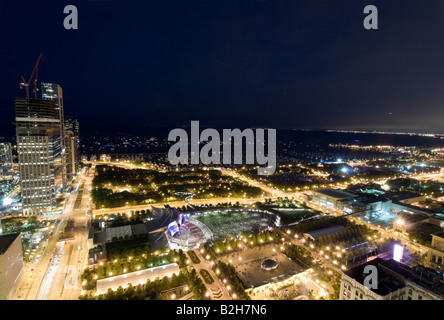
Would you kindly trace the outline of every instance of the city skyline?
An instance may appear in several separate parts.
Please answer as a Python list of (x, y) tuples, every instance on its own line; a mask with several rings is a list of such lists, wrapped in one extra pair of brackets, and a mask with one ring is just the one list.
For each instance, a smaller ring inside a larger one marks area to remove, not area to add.
[[(0, 2), (0, 36), (6, 53), (0, 83), (0, 300), (152, 301), (169, 300), (165, 314), (209, 317), (223, 315), (277, 317), (277, 310), (289, 315), (305, 300), (444, 300), (444, 129), (442, 125), (444, 94), (444, 1), (395, 1), (303, 0), (150, 1), (80, 0), (73, 4), (66, 1)], [(312, 315), (322, 317), (313, 307)]]

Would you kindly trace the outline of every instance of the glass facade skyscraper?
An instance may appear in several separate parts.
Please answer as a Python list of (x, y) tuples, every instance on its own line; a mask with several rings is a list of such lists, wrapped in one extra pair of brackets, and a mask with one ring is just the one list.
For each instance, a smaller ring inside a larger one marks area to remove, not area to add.
[(22, 206), (24, 215), (43, 215), (48, 214), (56, 207), (56, 193), (62, 190), (63, 186), (63, 167), (62, 144), (60, 116), (60, 108), (55, 102), (51, 100), (15, 98), (16, 130), (18, 158), (21, 186)]
[(64, 120), (63, 97), (63, 91), (60, 85), (53, 83), (48, 83), (42, 82), (41, 86), (42, 88), (42, 99), (51, 101), (55, 102), (57, 107), (60, 124), (59, 131), (60, 129), (60, 146), (62, 157), (62, 182), (63, 186), (66, 186), (68, 178), (67, 177), (67, 158), (65, 145), (64, 130)]

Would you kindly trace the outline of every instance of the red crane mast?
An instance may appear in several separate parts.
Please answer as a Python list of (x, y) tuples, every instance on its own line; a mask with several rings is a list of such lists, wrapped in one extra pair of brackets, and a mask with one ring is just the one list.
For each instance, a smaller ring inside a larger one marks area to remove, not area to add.
[(35, 74), (35, 78), (33, 84), (33, 90), (35, 98), (37, 98), (37, 87), (38, 69), (39, 63), (41, 59), (43, 54), (41, 53), (38, 58), (35, 64), (31, 74), (27, 82), (22, 75), (22, 82), (20, 83), (20, 87), (21, 89), (25, 88), (26, 94), (26, 98), (29, 99), (29, 86)]

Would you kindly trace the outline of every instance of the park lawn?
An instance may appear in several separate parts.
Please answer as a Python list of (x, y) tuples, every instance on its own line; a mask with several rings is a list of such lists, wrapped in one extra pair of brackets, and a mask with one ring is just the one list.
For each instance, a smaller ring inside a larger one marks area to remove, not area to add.
[(262, 214), (253, 212), (241, 211), (221, 211), (223, 212), (212, 213), (202, 216), (195, 216), (193, 218), (205, 224), (213, 233), (215, 239), (223, 238), (232, 235), (237, 235), (247, 231), (251, 231), (259, 227), (268, 225), (268, 220)]
[(275, 209), (271, 212), (273, 212), (279, 216), (281, 220), (281, 225), (285, 225), (293, 223), (306, 219), (315, 215), (316, 215), (316, 213), (310, 210), (302, 209), (304, 210), (290, 209)]

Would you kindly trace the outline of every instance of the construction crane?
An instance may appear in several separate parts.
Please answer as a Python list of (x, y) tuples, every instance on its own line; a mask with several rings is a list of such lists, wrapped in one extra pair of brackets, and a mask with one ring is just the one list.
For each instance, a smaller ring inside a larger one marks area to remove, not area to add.
[(35, 98), (37, 98), (37, 85), (38, 73), (38, 69), (39, 63), (41, 59), (43, 54), (41, 53), (38, 58), (35, 64), (31, 74), (27, 82), (22, 75), (22, 82), (20, 83), (20, 87), (21, 89), (25, 88), (26, 94), (26, 98), (29, 99), (29, 86), (35, 74), (35, 78), (33, 84), (33, 90)]

